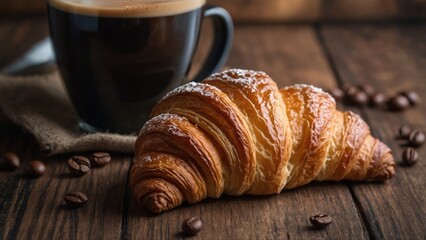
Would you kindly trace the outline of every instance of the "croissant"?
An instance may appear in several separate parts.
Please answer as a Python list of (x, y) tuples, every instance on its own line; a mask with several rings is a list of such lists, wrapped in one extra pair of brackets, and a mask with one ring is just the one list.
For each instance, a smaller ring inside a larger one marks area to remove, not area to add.
[(207, 198), (219, 198), (222, 194), (235, 195), (249, 194), (260, 195), (279, 193), (284, 189), (289, 189), (304, 185), (312, 181), (369, 180), (387, 180), (395, 174), (395, 163), (390, 149), (377, 139), (371, 136), (368, 125), (357, 115), (351, 112), (343, 112), (336, 110), (336, 103), (329, 94), (316, 87), (305, 85), (296, 85), (279, 89), (274, 81), (263, 72), (233, 69), (213, 75), (201, 83), (189, 83), (170, 92), (156, 105), (152, 112), (152, 119), (147, 122), (141, 130), (135, 145), (135, 154), (136, 160), (131, 170), (130, 185), (136, 201), (155, 214), (175, 208), (185, 201), (192, 204)]

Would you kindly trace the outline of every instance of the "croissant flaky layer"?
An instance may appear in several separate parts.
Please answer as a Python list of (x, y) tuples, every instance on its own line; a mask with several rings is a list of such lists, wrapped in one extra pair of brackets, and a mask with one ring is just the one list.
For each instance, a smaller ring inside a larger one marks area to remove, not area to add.
[(337, 110), (334, 99), (319, 88), (305, 85), (296, 85), (280, 89), (270, 77), (262, 72), (235, 69), (212, 75), (201, 83), (190, 83), (176, 89), (168, 94), (157, 104), (152, 113), (152, 118), (143, 127), (136, 142), (136, 161), (131, 170), (130, 183), (135, 199), (150, 211), (158, 213), (177, 207), (184, 201), (191, 203), (198, 202), (208, 197), (217, 198), (223, 194), (234, 195), (250, 194), (257, 195), (266, 195), (301, 186), (313, 181), (368, 180), (387, 180), (395, 174), (395, 163), (389, 148), (371, 135), (368, 125), (357, 115), (351, 112), (341, 112)]

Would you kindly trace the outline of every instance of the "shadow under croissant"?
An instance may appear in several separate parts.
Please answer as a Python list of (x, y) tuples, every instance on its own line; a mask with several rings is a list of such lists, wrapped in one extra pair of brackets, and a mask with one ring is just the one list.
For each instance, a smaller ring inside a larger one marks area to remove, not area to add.
[(240, 196), (234, 196), (222, 195), (220, 198), (216, 199), (209, 198), (205, 199), (200, 202), (192, 204), (185, 202), (180, 205), (180, 206), (169, 211), (164, 212), (160, 213), (153, 213), (145, 208), (138, 205), (133, 196), (130, 196), (129, 210), (128, 212), (129, 216), (152, 217), (159, 216), (176, 211), (185, 211), (190, 210), (197, 209), (201, 206), (207, 208), (211, 205), (223, 205), (223, 204), (227, 205), (230, 203), (236, 203), (240, 201), (253, 201), (258, 202), (263, 201), (267, 201), (279, 195), (259, 196), (246, 195)]
[(387, 181), (356, 182), (344, 180), (339, 182), (328, 181), (320, 182), (312, 182), (307, 185), (291, 189), (285, 189), (278, 194), (264, 195), (247, 195), (235, 196), (223, 195), (217, 199), (207, 198), (198, 203), (190, 204), (186, 202), (183, 203), (178, 207), (168, 211), (157, 214), (158, 213), (153, 213), (143, 207), (138, 205), (130, 192), (130, 201), (128, 214), (129, 216), (152, 217), (159, 216), (176, 211), (182, 211), (199, 212), (201, 206), (205, 209), (212, 207), (219, 209), (223, 207), (231, 209), (232, 204), (234, 208), (239, 206), (237, 205), (252, 202), (258, 204), (264, 203), (266, 201), (288, 201), (296, 197), (295, 194), (300, 194), (304, 195), (309, 194), (308, 196), (314, 198), (317, 196), (311, 195), (313, 191), (306, 192), (310, 189), (316, 189), (319, 194), (323, 192), (333, 191), (338, 186), (345, 186), (349, 187), (365, 185), (365, 186), (372, 185), (376, 186), (381, 185), (385, 185)]

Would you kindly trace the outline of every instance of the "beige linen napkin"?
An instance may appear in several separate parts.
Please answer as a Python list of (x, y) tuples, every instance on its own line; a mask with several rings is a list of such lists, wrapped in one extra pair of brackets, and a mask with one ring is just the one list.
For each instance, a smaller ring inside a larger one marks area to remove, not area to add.
[(29, 132), (34, 135), (35, 139), (39, 142), (41, 150), (45, 151), (51, 155), (57, 154), (87, 151), (106, 151), (128, 153), (134, 153), (134, 143), (137, 137), (108, 133), (103, 133), (85, 134), (79, 129), (77, 115), (65, 91), (57, 71), (46, 75), (20, 77), (10, 76), (0, 76), (0, 108), (9, 119)]

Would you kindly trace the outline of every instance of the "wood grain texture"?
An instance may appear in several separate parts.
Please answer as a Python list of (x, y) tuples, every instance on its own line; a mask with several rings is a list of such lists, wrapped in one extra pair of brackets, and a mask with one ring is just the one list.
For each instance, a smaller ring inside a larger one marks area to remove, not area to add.
[[(122, 158), (115, 157), (113, 162), (107, 166), (101, 169), (94, 169), (88, 174), (82, 177), (76, 178), (68, 173), (66, 165), (66, 159), (57, 157), (52, 159), (42, 158), (46, 162), (49, 170), (47, 174), (40, 178), (36, 179), (30, 179), (31, 186), (27, 189), (16, 189), (16, 192), (26, 192), (26, 200), (27, 204), (25, 210), (22, 214), (22, 218), (19, 224), (19, 231), (10, 233), (15, 235), (17, 239), (85, 239), (89, 236), (94, 239), (118, 239), (120, 235), (121, 225), (122, 220), (121, 215), (123, 207), (128, 168), (130, 162), (128, 158)], [(77, 209), (68, 208), (63, 202), (63, 197), (66, 192), (81, 191), (87, 193), (89, 200), (83, 208)], [(52, 228), (46, 228), (43, 226), (52, 226)], [(7, 226), (5, 232), (8, 232)], [(21, 206), (16, 209), (21, 209)]]
[(313, 29), (304, 25), (292, 25), (288, 26), (272, 25), (245, 25), (239, 27), (236, 32), (236, 37), (229, 61), (227, 66), (231, 68), (241, 68), (265, 71), (273, 80), (277, 82), (279, 88), (292, 84), (301, 83), (319, 85), (326, 87), (334, 87), (336, 83), (330, 70), (329, 66), (317, 41)]
[[(0, 144), (4, 147), (0, 150), (17, 152), (21, 159), (21, 166), (19, 170), (12, 172), (0, 171), (0, 208), (0, 239), (120, 239), (122, 224), (122, 214), (125, 207), (127, 196), (127, 177), (130, 164), (130, 157), (122, 156), (114, 156), (112, 163), (103, 168), (93, 169), (86, 175), (78, 178), (68, 172), (66, 161), (67, 156), (49, 157), (44, 156), (38, 149), (37, 144), (33, 138), (22, 132), (14, 126), (4, 124), (1, 126), (8, 126), (6, 133), (1, 135)], [(77, 209), (68, 208), (63, 201), (64, 194), (73, 191), (81, 191), (87, 193), (89, 200), (84, 207)], [(43, 160), (47, 167), (47, 173), (39, 178), (33, 178), (27, 173), (28, 160)]]
[[(329, 238), (342, 239), (367, 239), (367, 233), (363, 228), (356, 209), (353, 204), (351, 197), (344, 185), (340, 184), (316, 183), (296, 190), (287, 191), (277, 195), (261, 197), (248, 196), (236, 197), (222, 197), (218, 200), (208, 200), (198, 204), (192, 205), (185, 204), (179, 208), (159, 215), (152, 215), (137, 206), (132, 199), (129, 208), (128, 225), (129, 229), (125, 236), (131, 239), (159, 239), (182, 238), (181, 224), (186, 218), (194, 216), (200, 217), (204, 222), (204, 230), (193, 239), (315, 239), (325, 239)], [(321, 213), (325, 212), (333, 216), (335, 222), (325, 231), (319, 231), (311, 228), (308, 220), (309, 216)]]
[[(321, 32), (331, 56), (340, 82), (353, 84), (368, 83), (374, 86), (378, 90), (390, 95), (402, 90), (415, 90), (426, 101), (426, 24), (411, 24), (409, 25), (359, 25), (350, 27), (339, 25), (328, 26), (321, 28)], [(426, 225), (424, 220), (426, 216), (426, 187), (425, 164), (426, 146), (418, 149), (420, 160), (416, 166), (398, 168), (396, 177), (384, 185), (378, 184), (352, 184), (355, 199), (358, 203), (370, 233), (370, 237), (377, 239), (426, 239)], [(369, 109), (367, 108), (360, 111), (371, 127), (373, 134), (377, 136), (390, 146), (397, 161), (401, 164), (401, 154), (404, 149), (401, 145), (402, 142), (395, 139), (398, 127), (403, 124), (408, 124), (424, 131), (426, 130), (426, 105), (424, 101), (418, 106), (401, 113)]]
[(332, 20), (336, 21), (373, 20), (418, 19), (424, 19), (426, 16), (426, 2), (419, 0), (374, 0), (364, 1), (342, 0), (269, 0), (235, 0), (231, 1), (227, 0), (209, 0), (208, 3), (225, 7), (232, 15), (236, 21), (248, 22), (265, 21), (263, 22), (276, 21), (290, 22), (299, 21), (307, 22)]
[(210, 4), (221, 6), (228, 10), (236, 21), (313, 21), (319, 19), (321, 10), (321, 0), (288, 0), (284, 1), (280, 0), (235, 0), (231, 1), (223, 0), (208, 0), (209, 5)]
[[(20, 185), (22, 185), (21, 176), (23, 174), (23, 170), (18, 170), (14, 172), (4, 170), (4, 166), (2, 166), (0, 173), (0, 238), (4, 238), (5, 231), (6, 225), (13, 226), (17, 219), (17, 215), (10, 217), (9, 211), (11, 211), (13, 198), (15, 194), (19, 194), (14, 190)], [(28, 136), (27, 136), (9, 122), (5, 122), (1, 124), (0, 133), (0, 149), (1, 153), (8, 151), (12, 151), (16, 153), (22, 161), (26, 159), (33, 153), (26, 150), (32, 142), (28, 141)]]

